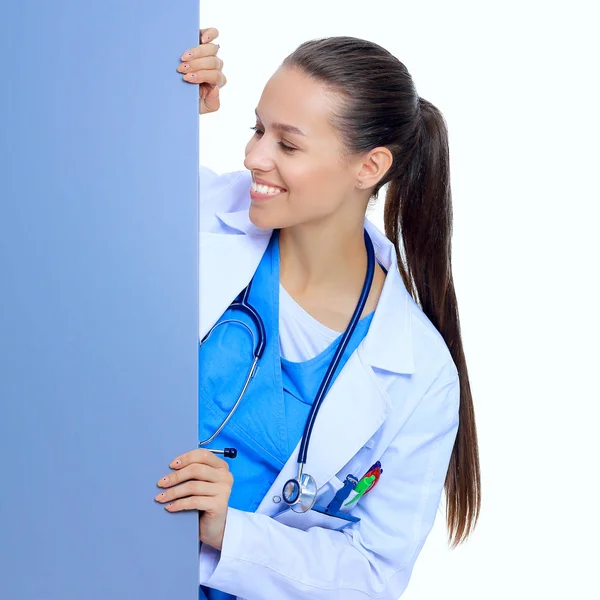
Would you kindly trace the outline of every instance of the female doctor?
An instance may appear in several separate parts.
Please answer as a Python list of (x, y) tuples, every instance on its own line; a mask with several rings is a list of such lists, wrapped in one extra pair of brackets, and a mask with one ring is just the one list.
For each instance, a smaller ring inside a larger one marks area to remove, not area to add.
[[(447, 498), (447, 526), (453, 547), (466, 539), (476, 524), (480, 506), (480, 479), (475, 421), (451, 269), (451, 200), (447, 130), (439, 109), (418, 95), (406, 66), (379, 45), (357, 38), (334, 37), (306, 42), (289, 55), (267, 83), (257, 106), (252, 136), (245, 150), (245, 171), (219, 175), (202, 167), (200, 179), (200, 447), (174, 459), (155, 499), (170, 511), (199, 510), (200, 598), (261, 600), (286, 599), (397, 600), (406, 588), (417, 557), (433, 525), (443, 489)], [(217, 29), (201, 30), (201, 45), (184, 52), (179, 70), (187, 82), (200, 84), (200, 113), (211, 113), (220, 108), (219, 90), (226, 82), (216, 43)], [(369, 204), (385, 183), (385, 236), (364, 217)], [(231, 304), (246, 301), (259, 315), (265, 331), (245, 310)], [(221, 458), (210, 450), (236, 447), (237, 458)], [(262, 343), (260, 366), (250, 376), (249, 368)], [(310, 414), (320, 395), (318, 414)], [(336, 356), (338, 367), (328, 374)]]

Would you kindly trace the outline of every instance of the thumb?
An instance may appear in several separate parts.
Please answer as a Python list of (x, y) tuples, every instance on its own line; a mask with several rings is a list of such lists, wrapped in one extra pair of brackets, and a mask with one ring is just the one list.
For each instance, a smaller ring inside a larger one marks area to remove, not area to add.
[(207, 94), (204, 99), (206, 107), (209, 112), (213, 112), (219, 109), (220, 107), (219, 88), (216, 84)]

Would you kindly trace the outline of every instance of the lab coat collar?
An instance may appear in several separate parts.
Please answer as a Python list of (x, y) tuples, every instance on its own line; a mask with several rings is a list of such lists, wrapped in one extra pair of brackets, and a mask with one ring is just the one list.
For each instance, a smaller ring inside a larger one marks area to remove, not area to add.
[[(369, 220), (365, 218), (365, 227), (373, 242), (377, 259), (388, 271), (376, 310), (367, 335), (360, 346), (363, 360), (374, 367), (394, 373), (411, 374), (415, 369), (413, 358), (411, 330), (411, 305), (414, 301), (406, 289), (398, 269), (395, 247)], [(258, 264), (273, 231), (257, 228), (250, 220), (247, 208), (239, 211), (229, 212), (219, 212), (215, 215), (226, 225), (247, 235), (237, 236), (222, 236), (226, 238), (238, 238), (230, 243), (235, 247), (233, 254), (243, 263)], [(254, 237), (256, 249), (263, 249), (254, 257), (250, 247), (241, 255), (239, 246), (251, 246), (250, 241)], [(244, 266), (238, 264), (235, 268), (245, 270), (244, 287), (250, 281), (253, 271), (249, 274)], [(382, 339), (388, 340), (385, 344), (381, 343)], [(224, 239), (222, 243), (229, 244)]]
[[(368, 333), (363, 342), (362, 354), (364, 359), (374, 367), (394, 373), (411, 374), (415, 371), (412, 342), (411, 317), (413, 300), (406, 288), (398, 269), (395, 247), (369, 220), (365, 218), (365, 227), (373, 242), (377, 258), (387, 271), (387, 274), (377, 307)], [(386, 344), (380, 341), (386, 339)]]
[(217, 212), (216, 215), (224, 224), (232, 228), (236, 229), (241, 233), (252, 236), (264, 236), (271, 237), (273, 230), (271, 229), (261, 229), (257, 227), (250, 221), (248, 208), (239, 211), (227, 212)]

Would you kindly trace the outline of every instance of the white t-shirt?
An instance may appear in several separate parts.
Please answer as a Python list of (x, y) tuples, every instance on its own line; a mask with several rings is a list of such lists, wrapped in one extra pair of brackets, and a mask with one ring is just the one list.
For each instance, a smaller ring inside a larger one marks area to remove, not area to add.
[(294, 362), (303, 362), (317, 356), (342, 334), (327, 327), (314, 318), (300, 306), (280, 283), (279, 308), (279, 339), (281, 356), (287, 360)]

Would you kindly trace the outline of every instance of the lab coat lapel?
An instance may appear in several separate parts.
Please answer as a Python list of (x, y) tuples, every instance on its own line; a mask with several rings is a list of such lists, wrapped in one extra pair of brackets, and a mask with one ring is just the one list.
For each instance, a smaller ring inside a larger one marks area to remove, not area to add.
[[(362, 363), (360, 345), (358, 350), (352, 354), (334, 382), (322, 404), (314, 424), (308, 450), (307, 461), (303, 472), (314, 476), (318, 489), (329, 481), (365, 444), (383, 423), (391, 410), (390, 401), (386, 393), (378, 383), (370, 365)], [(297, 476), (297, 461), (300, 444), (299, 442), (259, 506), (256, 512), (266, 514), (273, 514), (281, 510), (281, 504), (273, 504), (272, 497), (281, 495), (285, 481)]]
[(388, 395), (378, 383), (371, 366), (362, 362), (360, 348), (350, 357), (325, 398), (315, 421), (309, 446), (305, 471), (314, 477), (318, 486), (325, 484), (358, 452), (373, 435), (385, 420), (392, 408)]
[(269, 243), (271, 232), (264, 232), (260, 235), (236, 235), (213, 232), (201, 232), (199, 248), (199, 340), (203, 338), (211, 327), (217, 321), (233, 300), (251, 280)]

